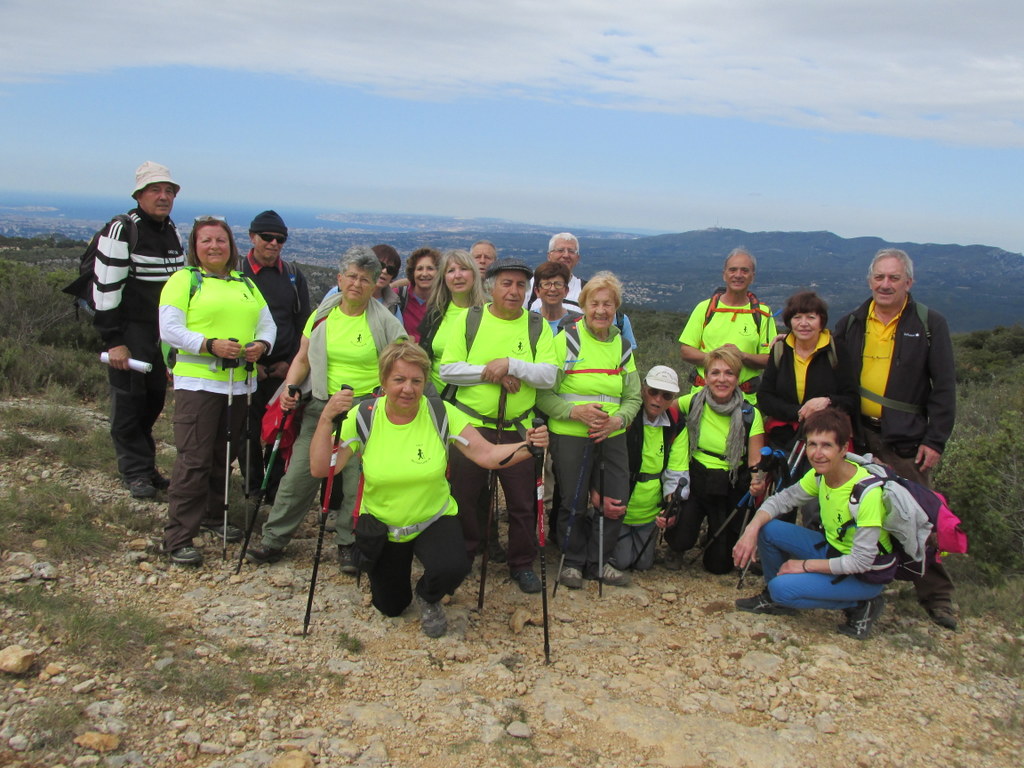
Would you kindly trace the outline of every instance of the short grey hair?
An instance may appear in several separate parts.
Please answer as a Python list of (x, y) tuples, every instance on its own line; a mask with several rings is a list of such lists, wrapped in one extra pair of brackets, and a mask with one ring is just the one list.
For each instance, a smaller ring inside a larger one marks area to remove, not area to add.
[(893, 248), (883, 248), (876, 253), (869, 266), (868, 273), (868, 281), (872, 279), (877, 263), (881, 260), (889, 258), (895, 258), (900, 261), (904, 269), (906, 278), (913, 280), (913, 262), (907, 253), (901, 249)]
[(497, 256), (498, 250), (492, 241), (486, 239), (482, 239), (473, 243), (470, 248), (470, 252), (474, 248), (479, 245), (485, 245), (490, 247), (495, 253)]
[(339, 274), (344, 274), (348, 267), (354, 267), (369, 274), (374, 284), (379, 278), (383, 265), (371, 247), (367, 246), (353, 246), (347, 250), (341, 258), (339, 265)]
[(726, 258), (723, 264), (723, 270), (728, 267), (728, 263), (734, 256), (741, 255), (747, 256), (751, 261), (754, 272), (756, 273), (757, 267), (757, 262), (756, 257), (745, 247), (742, 246), (732, 249)]
[(548, 252), (554, 250), (557, 241), (563, 240), (572, 242), (578, 253), (579, 253), (579, 243), (578, 238), (571, 233), (565, 232), (554, 235), (549, 241)]

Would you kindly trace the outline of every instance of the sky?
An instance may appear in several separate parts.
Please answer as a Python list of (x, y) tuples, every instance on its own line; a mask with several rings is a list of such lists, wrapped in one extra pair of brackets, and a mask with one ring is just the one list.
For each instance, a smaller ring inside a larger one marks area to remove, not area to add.
[(673, 233), (716, 226), (749, 230), (828, 230), (845, 237), (872, 235), (896, 242), (979, 243), (1024, 251), (1020, 185), (1024, 170), (1024, 3), (1007, 0), (558, 0), (406, 0), (341, 1), (177, 0), (144, 4), (114, 0), (0, 0), (0, 190), (83, 195), (130, 195), (135, 167), (145, 159), (167, 164), (189, 200), (275, 206), (509, 219), (566, 229), (597, 226)]

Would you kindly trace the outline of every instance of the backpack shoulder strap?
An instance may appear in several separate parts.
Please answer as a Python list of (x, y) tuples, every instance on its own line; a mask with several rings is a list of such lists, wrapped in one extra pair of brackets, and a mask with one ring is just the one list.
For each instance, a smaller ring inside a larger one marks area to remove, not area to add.
[(928, 318), (929, 310), (927, 306), (922, 303), (915, 301), (916, 311), (917, 315), (925, 330), (926, 339), (930, 346), (931, 338), (931, 332)]
[(773, 362), (776, 368), (780, 367), (783, 353), (783, 345), (785, 342), (785, 338), (779, 340), (772, 345), (771, 352)]
[(577, 362), (580, 354), (581, 342), (577, 323), (575, 322), (564, 327), (563, 332), (566, 337), (566, 352), (563, 370), (567, 372), (573, 369)]
[(479, 330), (482, 321), (483, 311), (483, 306), (473, 306), (468, 310), (466, 318), (466, 346), (467, 356), (472, 347)]
[(356, 419), (356, 431), (362, 446), (365, 453), (366, 444), (371, 431), (375, 412), (376, 398), (367, 398), (360, 402), (357, 408)]
[(832, 369), (835, 370), (838, 368), (838, 355), (834, 337), (830, 334), (829, 342), (826, 353)]
[(528, 311), (528, 334), (532, 357), (535, 359), (537, 346), (541, 333), (545, 330), (546, 322), (539, 313)]
[(704, 328), (708, 325), (717, 309), (721, 297), (725, 292), (725, 288), (720, 286), (714, 293), (710, 299), (706, 312), (703, 324)]

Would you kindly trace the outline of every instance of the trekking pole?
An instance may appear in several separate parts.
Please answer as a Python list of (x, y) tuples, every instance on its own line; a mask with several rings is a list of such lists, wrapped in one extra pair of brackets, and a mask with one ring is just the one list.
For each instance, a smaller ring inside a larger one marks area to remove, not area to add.
[[(255, 364), (246, 360), (245, 369), (246, 407), (245, 440), (245, 450), (244, 495), (246, 512), (248, 517), (249, 506), (252, 465), (252, 391), (251, 382)], [(256, 342), (251, 342), (246, 345), (247, 349)]]
[[(751, 513), (754, 509), (754, 498), (750, 496), (744, 516), (741, 531), (745, 529), (750, 517)], [(743, 586), (747, 572), (753, 559), (753, 558), (750, 559), (741, 571), (737, 585), (737, 589), (741, 589)]]
[[(265, 466), (263, 480), (255, 498), (255, 502), (251, 505), (242, 546), (235, 572), (236, 576), (240, 572), (254, 528), (259, 509), (267, 492), (270, 474), (274, 466), (290, 414), (292, 420), (294, 420), (295, 408), (291, 412), (283, 413), (268, 460)], [(291, 384), (288, 389), (290, 395), (294, 397), (299, 393), (300, 387)]]
[[(545, 449), (531, 446), (530, 451), (534, 458), (536, 486), (537, 537), (539, 550), (543, 624), (544, 650), (545, 664), (550, 664), (549, 618), (546, 573), (546, 554), (544, 550), (546, 545), (545, 528), (544, 493), (544, 477)], [(544, 420), (538, 417), (533, 419), (532, 424), (534, 430), (544, 425)]]
[[(328, 472), (326, 480), (326, 486), (320, 516), (317, 544), (313, 564), (311, 579), (303, 625), (303, 637), (307, 636), (320, 560), (327, 516), (329, 515), (330, 498), (333, 485), (341, 436), (342, 425), (347, 415), (346, 411), (337, 417)], [(352, 390), (351, 386), (343, 383), (339, 391)]]
[[(485, 588), (489, 558), (491, 528), (494, 524), (497, 504), (497, 477), (496, 470), (491, 470), (488, 479), (488, 490), (489, 496), (488, 513), (486, 527), (482, 542), (483, 546), (480, 582), (478, 596), (477, 611), (483, 611)], [(507, 398), (507, 390), (501, 386), (498, 403), (496, 438), (497, 444), (501, 443), (502, 433), (504, 424)]]
[(804, 441), (800, 440), (794, 444), (787, 461), (787, 466), (790, 476), (797, 471), (797, 469), (805, 454), (805, 445)]
[(603, 589), (604, 539), (605, 517), (604, 511), (605, 503), (605, 462), (602, 443), (597, 444), (599, 476), (599, 486), (598, 490), (599, 496), (598, 523), (598, 579), (599, 597), (603, 597)]
[[(232, 359), (222, 358), (222, 367), (228, 370), (227, 418), (226, 423), (226, 445), (223, 514), (222, 535), (222, 560), (227, 561), (227, 537), (232, 456), (231, 452), (232, 438), (233, 389), (234, 381), (234, 372), (239, 364), (238, 358)], [(228, 340), (237, 343), (237, 338)]]
[(696, 549), (696, 554), (689, 563), (693, 564), (713, 542), (721, 535), (740, 509), (746, 506), (752, 499), (749, 489), (729, 514), (713, 535), (706, 540), (701, 546)]
[[(688, 481), (684, 476), (678, 483), (669, 503), (658, 516), (666, 520), (671, 519), (673, 511), (678, 515), (678, 507), (682, 502), (681, 496), (683, 491), (688, 486)], [(629, 570), (634, 569), (642, 560), (647, 548), (654, 539), (658, 538), (659, 532), (655, 529), (645, 542), (637, 556), (629, 567)]]
[(552, 598), (556, 595), (565, 560), (565, 555), (569, 540), (585, 476), (589, 474), (589, 461), (594, 443), (589, 439), (585, 447), (581, 463), (580, 473), (574, 495), (566, 528), (556, 581), (552, 590)]

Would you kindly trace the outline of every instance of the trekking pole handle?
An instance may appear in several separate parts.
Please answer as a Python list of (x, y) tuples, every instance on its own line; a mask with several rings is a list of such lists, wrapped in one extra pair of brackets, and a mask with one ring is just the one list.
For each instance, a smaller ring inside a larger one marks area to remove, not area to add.
[[(340, 426), (340, 423), (346, 418), (348, 411), (336, 415), (332, 421), (335, 427)], [(342, 384), (339, 390), (339, 392), (347, 390), (352, 392), (353, 387), (347, 384)]]
[(287, 385), (288, 392), (291, 397), (297, 397), (301, 390), (301, 387), (297, 385)]
[[(543, 458), (544, 452), (543, 448), (530, 444), (528, 450), (534, 458)], [(543, 419), (539, 417), (535, 417), (531, 423), (532, 428), (535, 429), (546, 425)]]
[[(246, 360), (245, 367), (246, 371), (251, 373), (254, 369), (256, 363)], [(245, 349), (251, 348), (257, 342), (253, 341), (245, 344)]]
[[(226, 369), (231, 368), (236, 368), (239, 366), (240, 362), (238, 358), (221, 358), (222, 363), (222, 368)], [(226, 340), (237, 343), (239, 339), (233, 338), (229, 338)]]

